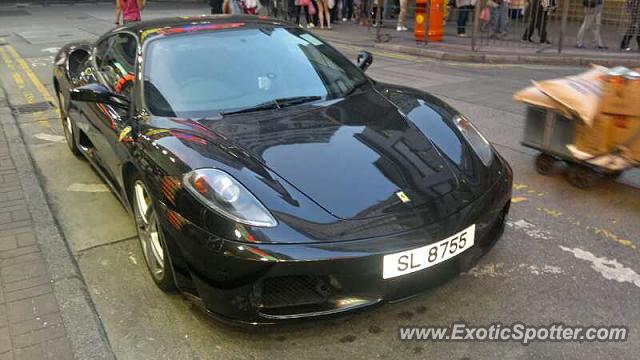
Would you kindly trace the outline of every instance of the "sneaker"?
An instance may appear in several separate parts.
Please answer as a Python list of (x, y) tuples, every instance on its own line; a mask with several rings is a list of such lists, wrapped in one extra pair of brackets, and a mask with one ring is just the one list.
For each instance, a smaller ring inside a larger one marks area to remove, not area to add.
[(586, 46), (582, 44), (578, 44), (577, 46), (576, 44), (576, 48), (580, 49), (584, 49), (585, 47)]
[(465, 33), (458, 33), (457, 36), (462, 38), (467, 37), (467, 34)]
[(608, 50), (609, 48), (607, 46), (603, 45), (601, 46), (597, 46), (596, 48), (600, 50)]
[(316, 26), (312, 23), (308, 23), (310, 24), (307, 24), (307, 28), (310, 29), (314, 28)]
[(401, 26), (397, 26), (397, 31), (400, 32), (408, 31), (409, 30), (406, 26), (400, 25)]
[(345, 16), (343, 19), (342, 17), (342, 22), (347, 22), (348, 20)]
[(632, 50), (630, 47), (627, 47), (621, 50), (628, 52)]

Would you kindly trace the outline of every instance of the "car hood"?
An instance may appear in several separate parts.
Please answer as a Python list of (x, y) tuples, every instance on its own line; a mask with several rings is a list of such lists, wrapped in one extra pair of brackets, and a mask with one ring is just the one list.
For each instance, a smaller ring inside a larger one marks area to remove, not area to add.
[[(451, 197), (447, 195), (458, 190), (469, 190), (459, 182), (461, 169), (429, 138), (430, 124), (444, 123), (444, 117), (427, 105), (409, 96), (404, 100), (413, 99), (410, 106), (390, 101), (389, 97), (371, 89), (367, 91), (360, 91), (344, 99), (277, 110), (227, 116), (219, 119), (201, 120), (202, 124), (251, 155), (334, 216), (346, 220), (362, 219), (413, 211), (426, 205), (438, 210), (439, 218), (456, 211), (467, 202), (459, 199), (475, 197), (470, 193)], [(459, 140), (450, 146), (459, 146), (458, 153), (468, 153), (465, 143)], [(396, 101), (404, 99), (396, 96)]]

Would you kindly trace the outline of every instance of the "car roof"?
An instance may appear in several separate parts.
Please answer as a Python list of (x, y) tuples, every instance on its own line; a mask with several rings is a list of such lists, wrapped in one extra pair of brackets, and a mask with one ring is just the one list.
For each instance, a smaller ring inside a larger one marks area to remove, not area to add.
[(241, 23), (249, 27), (270, 25), (271, 26), (279, 27), (292, 26), (288, 22), (264, 16), (238, 15), (202, 15), (198, 16), (192, 16), (172, 17), (155, 19), (137, 22), (128, 23), (113, 30), (114, 33), (122, 31), (137, 33), (142, 43), (147, 40), (145, 34), (151, 34), (161, 29), (164, 34), (171, 33), (170, 29), (177, 29), (196, 26), (202, 26), (205, 31), (207, 25), (214, 25), (236, 24)]

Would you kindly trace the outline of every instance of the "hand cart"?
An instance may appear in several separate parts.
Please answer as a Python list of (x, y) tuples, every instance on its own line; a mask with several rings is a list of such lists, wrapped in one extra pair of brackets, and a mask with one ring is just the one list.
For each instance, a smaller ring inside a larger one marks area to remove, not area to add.
[[(567, 164), (566, 177), (569, 183), (580, 189), (586, 189), (592, 186), (600, 179), (604, 177), (614, 178), (619, 176), (626, 168), (611, 169), (603, 166), (595, 165), (593, 160), (606, 156), (620, 154), (620, 147), (610, 153), (597, 155), (582, 159), (576, 158), (566, 145), (574, 144), (576, 129), (576, 121), (582, 121), (576, 118), (568, 118), (556, 111), (532, 106), (527, 106), (524, 134), (522, 145), (540, 151), (535, 160), (535, 169), (539, 174), (547, 176), (554, 172), (558, 163), (563, 162)], [(632, 137), (631, 142), (640, 140), (640, 133)], [(629, 160), (629, 167), (638, 166), (637, 162)]]

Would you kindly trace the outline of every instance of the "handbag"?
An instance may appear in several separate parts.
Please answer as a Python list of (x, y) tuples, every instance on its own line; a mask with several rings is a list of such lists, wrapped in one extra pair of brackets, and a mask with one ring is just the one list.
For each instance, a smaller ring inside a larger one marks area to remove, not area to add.
[(333, 9), (333, 8), (335, 5), (335, 1), (333, 0), (328, 0), (327, 3), (329, 9)]
[(298, 6), (308, 6), (311, 2), (310, 0), (298, 0)]
[(487, 6), (483, 8), (480, 14), (480, 20), (483, 22), (487, 23), (490, 21), (491, 11), (489, 6)]
[(310, 16), (311, 16), (315, 15), (317, 11), (315, 7), (311, 1), (308, 1), (308, 12)]

